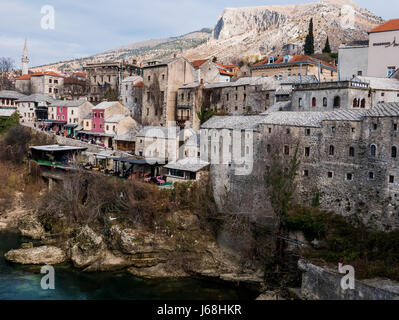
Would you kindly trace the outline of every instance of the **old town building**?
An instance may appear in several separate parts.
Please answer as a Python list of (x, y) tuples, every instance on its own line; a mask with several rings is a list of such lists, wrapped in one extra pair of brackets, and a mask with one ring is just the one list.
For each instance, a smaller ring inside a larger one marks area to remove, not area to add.
[(124, 61), (122, 62), (112, 62), (92, 63), (88, 63), (84, 68), (87, 74), (88, 88), (88, 101), (89, 101), (95, 104), (103, 101), (105, 93), (110, 89), (114, 90), (118, 95), (121, 91), (121, 85), (124, 78), (135, 75), (141, 75), (141, 69), (135, 62), (131, 63)]
[(125, 78), (122, 82), (121, 95), (121, 100), (123, 104), (129, 108), (132, 117), (141, 121), (142, 112), (143, 88), (143, 78), (140, 76), (133, 76)]
[(41, 94), (46, 95), (55, 99), (63, 96), (64, 92), (64, 77), (56, 72), (50, 71), (45, 71), (43, 72), (38, 72), (30, 74), (23, 75), (17, 78), (15, 82), (15, 87), (18, 92), (25, 94)]
[(269, 57), (251, 66), (252, 76), (261, 76), (274, 77), (279, 80), (283, 80), (291, 76), (315, 76), (320, 81), (333, 81), (337, 80), (337, 68), (333, 65), (321, 60), (305, 55), (294, 55), (292, 56), (289, 55), (285, 56), (281, 56), (276, 58), (272, 57)]
[(185, 84), (194, 82), (194, 68), (189, 61), (182, 57), (176, 57), (159, 62), (150, 62), (143, 69), (143, 92), (142, 125), (162, 126), (168, 126), (172, 122), (176, 121), (176, 106), (178, 89)]
[(87, 85), (86, 73), (82, 72), (75, 72), (64, 78), (64, 98), (67, 100), (78, 100), (82, 98), (82, 97), (86, 97), (87, 93), (88, 86)]

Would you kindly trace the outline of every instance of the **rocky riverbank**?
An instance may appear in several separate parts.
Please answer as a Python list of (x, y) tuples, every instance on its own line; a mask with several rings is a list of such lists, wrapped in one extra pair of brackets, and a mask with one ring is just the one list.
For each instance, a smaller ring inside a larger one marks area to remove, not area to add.
[[(21, 248), (9, 251), (5, 255), (5, 259), (11, 262), (25, 265), (52, 264), (71, 262), (74, 267), (84, 272), (124, 270), (136, 277), (149, 279), (196, 278), (232, 283), (253, 290), (262, 291), (264, 287), (262, 271), (254, 269), (244, 269), (239, 262), (239, 257), (230, 250), (220, 248), (214, 239), (199, 229), (196, 217), (185, 212), (174, 214), (175, 218), (177, 233), (170, 235), (160, 230), (154, 233), (140, 228), (131, 228), (116, 222), (107, 230), (99, 230), (88, 225), (75, 226), (71, 228), (66, 238), (60, 238), (47, 232), (34, 212), (24, 212), (20, 209), (20, 215), (10, 215), (6, 225), (17, 230), (25, 237), (35, 240), (35, 245), (31, 242), (23, 243)], [(190, 235), (190, 239), (182, 240), (186, 235)]]

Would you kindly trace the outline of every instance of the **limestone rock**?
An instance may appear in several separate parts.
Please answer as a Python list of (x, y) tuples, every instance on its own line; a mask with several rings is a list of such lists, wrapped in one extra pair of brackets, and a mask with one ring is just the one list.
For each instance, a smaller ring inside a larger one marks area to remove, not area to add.
[(39, 247), (23, 249), (18, 249), (7, 252), (4, 256), (6, 260), (16, 263), (24, 264), (47, 265), (59, 264), (66, 261), (67, 257), (64, 251), (58, 247), (50, 246), (43, 246)]
[(71, 259), (75, 267), (81, 268), (85, 268), (99, 260), (105, 252), (105, 245), (101, 236), (96, 234), (90, 227), (86, 225), (77, 231), (77, 236), (72, 240), (71, 255)]
[(45, 231), (43, 226), (42, 225), (35, 216), (31, 215), (27, 215), (19, 219), (18, 224), (18, 228), (21, 233), (22, 236), (28, 237), (37, 240), (44, 238), (45, 234)]
[(166, 264), (161, 263), (155, 266), (146, 268), (142, 268), (132, 267), (128, 269), (128, 272), (137, 277), (149, 279), (158, 279), (163, 278), (168, 279), (188, 277), (189, 275), (182, 270), (170, 269), (168, 268)]

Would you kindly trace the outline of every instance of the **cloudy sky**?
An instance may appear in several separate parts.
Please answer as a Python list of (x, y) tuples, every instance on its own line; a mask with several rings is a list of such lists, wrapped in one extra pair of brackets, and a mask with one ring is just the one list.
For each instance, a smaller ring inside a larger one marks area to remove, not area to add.
[[(218, 17), (225, 7), (235, 7), (280, 4), (288, 4), (310, 2), (306, 0), (145, 0), (0, 0), (0, 56), (12, 57), (16, 61), (16, 66), (20, 68), (20, 59), (25, 38), (28, 39), (29, 54), (32, 66), (76, 58), (98, 53), (138, 41), (174, 36), (183, 34), (206, 27), (213, 27)], [(354, 0), (358, 5), (369, 10), (386, 19), (395, 18), (394, 14), (399, 12), (396, 0)], [(43, 17), (41, 10), (44, 5), (53, 5), (55, 12), (55, 30), (43, 30), (40, 25)]]

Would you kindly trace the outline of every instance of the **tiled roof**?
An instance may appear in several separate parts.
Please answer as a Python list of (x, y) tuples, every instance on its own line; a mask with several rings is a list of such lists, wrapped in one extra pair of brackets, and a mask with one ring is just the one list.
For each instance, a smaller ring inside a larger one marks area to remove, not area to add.
[(122, 83), (132, 82), (135, 83), (133, 84), (138, 83), (143, 81), (143, 78), (140, 76), (131, 76), (124, 78), (122, 81)]
[(280, 101), (278, 102), (277, 102), (273, 105), (267, 109), (268, 110), (262, 113), (260, 114), (262, 115), (266, 115), (272, 113), (270, 112), (286, 111), (290, 109), (291, 107), (291, 101)]
[(369, 33), (381, 32), (388, 31), (399, 30), (399, 19), (392, 19), (380, 25), (369, 31)]
[(282, 80), (281, 84), (284, 85), (289, 85), (305, 83), (313, 83), (318, 82), (316, 76), (312, 75), (304, 75), (300, 76), (290, 76), (283, 80)]
[(210, 164), (209, 163), (201, 160), (200, 158), (188, 157), (186, 158), (180, 159), (174, 162), (171, 162), (164, 166), (164, 168), (180, 170), (192, 172), (197, 172), (206, 167)]
[(191, 64), (192, 64), (194, 68), (200, 67), (200, 66), (208, 61), (208, 59), (203, 59), (199, 60), (196, 60), (191, 62)]
[(181, 87), (178, 89), (187, 89), (196, 88), (201, 85), (200, 84), (199, 82), (191, 82), (193, 83), (189, 83), (185, 84)]
[(84, 77), (84, 78), (88, 75), (84, 72), (76, 72), (73, 74), (79, 77)]
[(87, 100), (82, 99), (80, 100), (57, 100), (51, 103), (51, 106), (56, 107), (77, 107), (87, 102)]
[(93, 106), (91, 110), (104, 110), (114, 105), (114, 104), (118, 104), (119, 103), (118, 101), (114, 101), (108, 102), (109, 101), (105, 101), (95, 106)]
[(378, 104), (372, 108), (367, 111), (367, 116), (370, 117), (388, 117), (392, 116), (396, 117), (399, 116), (399, 103), (384, 103), (382, 104)]
[(112, 123), (118, 123), (123, 119), (127, 117), (126, 115), (122, 114), (116, 114), (111, 116), (106, 119), (105, 118), (105, 122)]
[(143, 81), (142, 81), (140, 82), (139, 82), (135, 84), (134, 83), (134, 87), (143, 87)]
[(243, 130), (248, 129), (257, 130), (259, 125), (265, 118), (265, 116), (213, 116), (213, 117), (200, 126), (204, 129), (238, 129)]
[(25, 96), (17, 100), (16, 102), (39, 102), (37, 103), (44, 102), (53, 103), (54, 101), (55, 100), (46, 95), (42, 94), (31, 94), (33, 95)]
[(284, 63), (283, 61), (283, 57), (279, 57), (274, 63), (269, 64), (269, 60), (268, 58), (261, 61), (251, 66), (251, 68), (262, 67), (270, 67), (278, 65), (301, 63), (309, 63), (318, 65), (319, 63), (325, 67), (331, 68), (335, 70), (336, 70), (336, 67), (324, 61), (305, 55), (294, 55), (288, 62)]
[(218, 68), (220, 74), (224, 75), (233, 76), (233, 74), (222, 69), (223, 68)]
[(151, 138), (167, 138), (168, 136), (168, 128), (160, 126), (147, 126), (143, 128), (137, 133), (137, 136)]
[(25, 95), (16, 91), (8, 90), (4, 90), (0, 91), (0, 98), (13, 99), (18, 99), (24, 97), (25, 97)]
[(43, 72), (37, 72), (30, 75), (33, 76), (39, 76), (46, 75), (58, 77), (63, 77), (63, 76), (55, 72), (51, 71), (45, 71)]
[(27, 80), (31, 79), (31, 75), (30, 74), (26, 74), (21, 76), (17, 78), (15, 79), (17, 80)]
[(132, 142), (136, 141), (136, 136), (140, 129), (140, 127), (138, 126), (134, 126), (130, 128), (129, 129), (129, 130), (123, 134), (115, 137), (115, 140), (124, 141), (128, 141)]

